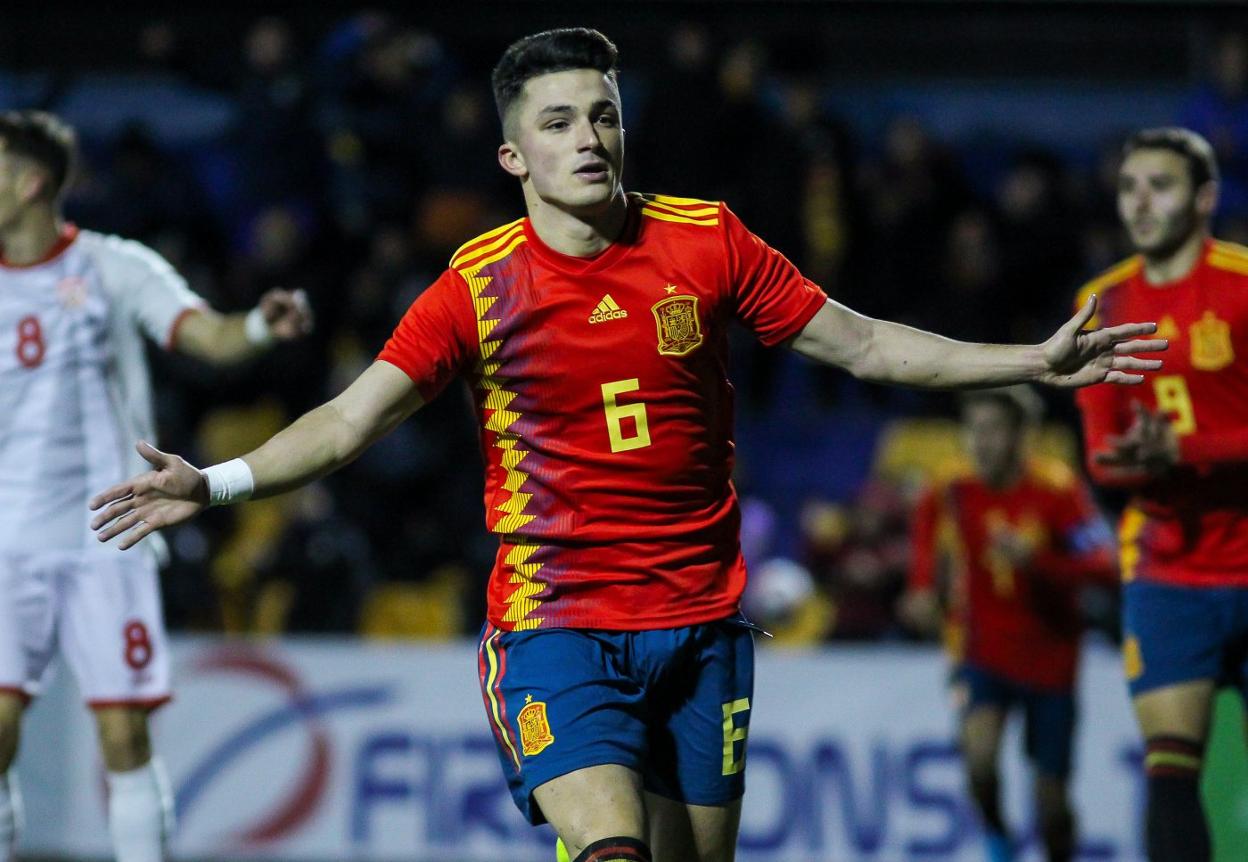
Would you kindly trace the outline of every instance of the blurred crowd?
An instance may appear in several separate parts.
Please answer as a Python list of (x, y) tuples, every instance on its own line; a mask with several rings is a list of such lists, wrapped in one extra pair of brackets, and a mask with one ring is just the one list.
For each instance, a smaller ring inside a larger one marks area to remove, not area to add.
[[(315, 335), (238, 371), (217, 371), (165, 354), (154, 355), (162, 443), (199, 464), (233, 457), (341, 388), (370, 362), (409, 303), (437, 276), (460, 243), (522, 214), (520, 192), (496, 164), (498, 125), (481, 56), (464, 56), (438, 35), (382, 13), (347, 16), (312, 39), (278, 16), (251, 22), (229, 69), (197, 67), (176, 24), (152, 23), (136, 39), (144, 73), (210, 93), (231, 108), (221, 133), (190, 148), (143, 121), (83, 137), (85, 164), (66, 206), (70, 217), (86, 227), (140, 239), (163, 253), (213, 306), (247, 309), (272, 285), (305, 288), (319, 318)], [(918, 116), (897, 114), (872, 136), (830, 109), (817, 57), (795, 58), (765, 39), (726, 37), (693, 23), (656, 26), (657, 49), (626, 60), (622, 80), (629, 148), (626, 185), (632, 189), (727, 201), (745, 222), (839, 300), (857, 309), (967, 339), (1038, 341), (1066, 317), (1076, 286), (1125, 255), (1114, 207), (1117, 139), (1077, 158), (1001, 134), (991, 153), (939, 138)], [(288, 498), (217, 510), (173, 534), (174, 561), (165, 578), (169, 621), (173, 628), (451, 636), (476, 629), (495, 543), (482, 529), (480, 457), (467, 389), (457, 386), (343, 472)], [(748, 600), (761, 616), (780, 616), (804, 641), (908, 637), (895, 612), (908, 564), (907, 519), (913, 487), (872, 471), (873, 456), (850, 478), (821, 485), (817, 442), (851, 413), (868, 454), (889, 422), (905, 415), (950, 413), (943, 399), (877, 390), (829, 373), (796, 367), (797, 359), (740, 337), (732, 345), (741, 422), (766, 441), (769, 417), (785, 416), (786, 442), (766, 454), (742, 442), (747, 554), (758, 577)], [(1217, 148), (1225, 178), (1220, 236), (1248, 242), (1248, 48), (1242, 35), (1225, 33), (1172, 119), (1206, 134)], [(815, 476), (801, 501), (776, 499), (776, 470)], [(1054, 403), (1055, 417), (1070, 422), (1069, 404)]]

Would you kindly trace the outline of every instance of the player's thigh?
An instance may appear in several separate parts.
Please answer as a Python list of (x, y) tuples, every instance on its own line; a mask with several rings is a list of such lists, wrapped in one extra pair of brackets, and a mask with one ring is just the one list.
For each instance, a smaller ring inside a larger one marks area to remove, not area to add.
[(154, 560), (145, 553), (83, 554), (62, 581), (61, 650), (77, 680), (84, 698), (92, 708), (115, 707), (150, 709), (169, 700), (170, 659), (162, 612), (158, 578)]
[[(516, 806), (535, 825), (551, 820), (541, 799), (560, 806), (559, 817), (579, 830), (606, 791), (593, 789), (605, 783), (620, 782), (619, 793), (637, 798), (621, 809), (626, 822), (632, 822), (643, 809), (639, 776), (646, 754), (646, 709), (644, 688), (621, 672), (622, 634), (559, 629), (506, 633), (487, 624), (480, 639), (478, 657), (482, 697), (506, 779)], [(588, 786), (592, 792), (570, 793), (567, 789)]]
[(10, 767), (16, 754), (20, 730), (21, 718), (27, 701), (24, 693), (9, 691), (0, 691), (0, 775)]
[(720, 808), (742, 798), (750, 721), (753, 710), (754, 653), (752, 630), (733, 621), (721, 621), (664, 632), (644, 633), (652, 643), (671, 638), (680, 642), (662, 676), (651, 688), (649, 701), (648, 754), (643, 774), (646, 790), (684, 805)]
[(573, 860), (588, 845), (605, 838), (626, 837), (642, 840), (646, 839), (646, 812), (643, 799), (642, 780), (639, 771), (617, 764), (603, 764), (583, 768), (558, 776), (534, 788), (532, 795), (545, 818), (555, 829)]
[(8, 553), (0, 551), (0, 692), (6, 692), (26, 702), (40, 690), (42, 680), (56, 649), (59, 602), (55, 556), (46, 554)]
[(1158, 736), (1176, 736), (1204, 743), (1208, 734), (1215, 686), (1213, 680), (1197, 680), (1151, 689), (1133, 698), (1133, 706), (1142, 735), (1147, 739)]
[(649, 792), (645, 797), (649, 829), (649, 843), (655, 862), (732, 862), (741, 815), (741, 799), (717, 806), (689, 805)]

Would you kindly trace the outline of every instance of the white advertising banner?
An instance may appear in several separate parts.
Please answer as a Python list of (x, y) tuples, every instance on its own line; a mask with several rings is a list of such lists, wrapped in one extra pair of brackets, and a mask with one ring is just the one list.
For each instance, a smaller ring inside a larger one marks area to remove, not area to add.
[[(443, 862), (551, 862), (553, 833), (529, 828), (510, 801), (477, 685), (475, 644), (369, 644), (346, 640), (289, 640), (253, 643), (174, 639), (176, 700), (154, 716), (155, 742), (172, 778), (179, 823), (171, 854), (179, 859), (356, 860)], [(760, 649), (748, 751), (747, 788), (738, 858), (750, 862), (901, 862), (905, 860), (982, 860), (983, 853), (973, 813), (964, 796), (942, 659), (927, 649), (868, 647), (795, 652)], [(108, 857), (104, 786), (91, 725), (64, 674), (28, 714), (19, 766), (29, 821), (21, 847), (30, 854)], [(1143, 860), (1138, 837), (1142, 795), (1139, 746), (1116, 656), (1110, 649), (1090, 649), (1084, 660), (1074, 797), (1081, 825), (1081, 860)], [(1028, 774), (1014, 727), (1005, 761), (1008, 809), (1013, 822), (1030, 843), (1023, 860), (1041, 860), (1028, 804)]]

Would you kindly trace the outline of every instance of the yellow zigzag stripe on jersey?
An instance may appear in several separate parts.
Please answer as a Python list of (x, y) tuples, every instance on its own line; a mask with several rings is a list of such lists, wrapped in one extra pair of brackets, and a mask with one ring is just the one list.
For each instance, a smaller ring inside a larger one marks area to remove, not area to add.
[(662, 210), (650, 205), (644, 205), (641, 211), (641, 215), (668, 222), (690, 224), (704, 226), (717, 226), (719, 222), (717, 217), (709, 218), (689, 218), (672, 214), (672, 212)]
[(505, 559), (505, 564), (513, 568), (513, 574), (508, 582), (518, 587), (504, 600), (510, 606), (504, 620), (516, 622), (516, 630), (537, 628), (542, 619), (527, 619), (528, 615), (539, 608), (541, 603), (532, 597), (543, 589), (544, 585), (532, 579), (542, 567), (542, 563), (529, 563), (529, 558), (542, 546), (532, 542), (525, 542), (512, 546)]
[[(1139, 271), (1142, 265), (1141, 259), (1137, 256), (1128, 259), (1116, 265), (1107, 271), (1084, 285), (1078, 292), (1076, 302), (1076, 308), (1081, 308), (1092, 293), (1100, 294), (1122, 282)], [(1091, 329), (1097, 328), (1100, 324), (1100, 318), (1099, 313), (1094, 315), (1084, 328)]]
[[(488, 316), (498, 297), (483, 295), (494, 279), (480, 274), (483, 268), (508, 256), (526, 240), (521, 222), (515, 222), (481, 236), (461, 249), (452, 260), (452, 265), (464, 278), (470, 290), (477, 326), (481, 359), (479, 388), (484, 391), (483, 408), (491, 412), (484, 427), (497, 435), (494, 446), (501, 451), (500, 465), (504, 471), (503, 489), (509, 496), (493, 508), (504, 515), (490, 528), (493, 532), (506, 535), (517, 532), (537, 517), (524, 512), (533, 495), (521, 491), (530, 474), (519, 468), (530, 452), (520, 447), (522, 440), (511, 428), (523, 415), (509, 408), (517, 395), (506, 388), (508, 380), (499, 374), (501, 363), (491, 359), (503, 342), (492, 337), (501, 319)], [(519, 586), (504, 600), (508, 607), (502, 619), (518, 631), (538, 628), (544, 619), (530, 616), (542, 603), (534, 598), (546, 586), (533, 578), (543, 565), (526, 562), (540, 546), (535, 543), (515, 545), (504, 560), (514, 570), (509, 583)]]
[[(485, 251), (485, 247), (479, 244), (517, 228), (522, 229), (522, 218), (480, 235), (459, 247), (451, 258), (450, 267), (457, 270), (466, 263), (472, 254)], [(498, 247), (497, 243), (491, 247)], [(504, 238), (499, 242), (505, 242)]]

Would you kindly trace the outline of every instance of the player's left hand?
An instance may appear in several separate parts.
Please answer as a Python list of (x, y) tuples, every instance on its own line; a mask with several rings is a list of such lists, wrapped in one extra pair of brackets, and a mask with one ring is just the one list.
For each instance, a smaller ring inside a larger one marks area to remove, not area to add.
[(1144, 382), (1143, 371), (1154, 371), (1162, 366), (1161, 360), (1140, 358), (1131, 354), (1165, 351), (1169, 345), (1167, 339), (1139, 339), (1156, 331), (1156, 323), (1130, 323), (1087, 331), (1082, 329), (1094, 315), (1097, 307), (1097, 299), (1094, 294), (1074, 316), (1041, 345), (1046, 370), (1041, 375), (1040, 382), (1063, 388), (1076, 388), (1103, 382), (1134, 385)]
[(303, 336), (313, 331), (314, 321), (313, 312), (303, 289), (290, 290), (275, 288), (268, 291), (261, 297), (258, 306), (271, 333), (278, 340), (289, 341)]
[(1140, 469), (1152, 475), (1161, 475), (1178, 463), (1180, 456), (1178, 437), (1166, 413), (1152, 411), (1136, 401), (1133, 405), (1134, 415), (1132, 423), (1123, 435), (1110, 435), (1106, 437), (1107, 450), (1094, 454), (1094, 460), (1101, 466)]

